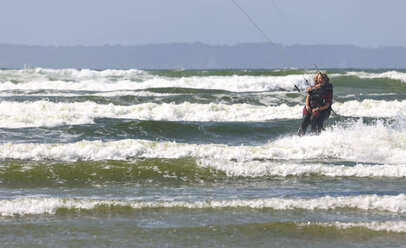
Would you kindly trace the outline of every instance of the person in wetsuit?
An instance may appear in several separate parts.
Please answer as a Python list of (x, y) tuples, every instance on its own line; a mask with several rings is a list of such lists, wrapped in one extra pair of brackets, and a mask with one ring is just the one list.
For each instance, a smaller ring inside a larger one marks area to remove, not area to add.
[(311, 124), (311, 131), (314, 133), (319, 134), (323, 128), (323, 124), (326, 119), (330, 116), (333, 93), (333, 87), (330, 83), (327, 74), (319, 72), (314, 76), (315, 86), (307, 89), (308, 95), (306, 98), (306, 104), (303, 110), (302, 124), (298, 131), (298, 136), (303, 136), (306, 132), (307, 127)]

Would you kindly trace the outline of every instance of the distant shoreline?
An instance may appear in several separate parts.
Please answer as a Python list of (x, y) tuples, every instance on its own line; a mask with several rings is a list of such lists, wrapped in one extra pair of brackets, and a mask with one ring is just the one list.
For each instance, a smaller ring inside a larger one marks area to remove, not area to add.
[[(165, 70), (183, 69), (187, 70), (222, 69), (288, 69), (292, 66), (272, 47), (266, 43), (245, 43), (234, 45), (209, 45), (201, 43), (171, 43), (167, 44), (156, 44), (132, 46), (111, 45), (101, 46), (51, 46), (29, 45), (0, 44), (0, 68), (7, 68), (18, 69), (26, 67), (32, 68), (37, 67), (58, 69), (63, 68), (114, 69), (128, 69)], [(278, 45), (283, 52), (298, 69), (314, 69), (313, 60), (319, 68), (329, 68), (342, 69), (346, 68), (369, 69), (406, 69), (406, 48), (400, 47), (388, 47), (364, 48), (351, 45), (292, 45), (286, 46)], [(308, 52), (312, 58), (307, 57)]]

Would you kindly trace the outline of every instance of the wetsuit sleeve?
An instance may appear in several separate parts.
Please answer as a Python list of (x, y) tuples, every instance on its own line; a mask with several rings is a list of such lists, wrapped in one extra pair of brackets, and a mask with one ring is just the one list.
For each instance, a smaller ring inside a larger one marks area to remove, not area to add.
[(323, 96), (325, 104), (330, 103), (330, 106), (328, 107), (331, 107), (333, 95), (333, 88), (331, 84), (330, 84), (326, 85), (326, 86), (324, 90), (324, 96)]

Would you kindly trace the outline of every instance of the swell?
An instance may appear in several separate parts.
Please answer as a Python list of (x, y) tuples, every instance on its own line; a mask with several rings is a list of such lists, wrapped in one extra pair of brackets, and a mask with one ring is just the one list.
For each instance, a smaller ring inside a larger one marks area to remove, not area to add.
[(265, 183), (270, 179), (275, 181), (286, 180), (311, 180), (318, 181), (350, 178), (353, 183), (362, 182), (368, 184), (392, 180), (392, 184), (397, 184), (406, 177), (406, 168), (401, 165), (379, 165), (363, 164), (351, 165), (345, 162), (336, 165), (327, 163), (305, 163), (258, 161), (244, 163), (202, 159), (198, 160), (187, 157), (175, 159), (163, 159), (157, 158), (122, 161), (107, 160), (103, 161), (60, 162), (44, 161), (2, 161), (0, 168), (0, 186), (5, 188), (78, 187), (120, 185), (158, 184), (163, 185), (194, 185), (211, 184), (246, 183), (254, 180)]
[(239, 145), (243, 144), (250, 145), (265, 143), (270, 139), (274, 139), (282, 133), (288, 133), (296, 129), (298, 125), (297, 121), (281, 121), (249, 123), (241, 122), (183, 122), (149, 121), (121, 119), (99, 118), (94, 120), (94, 124), (84, 125), (66, 125), (55, 127), (12, 128), (4, 129), (0, 129), (1, 141), (3, 144), (8, 142), (17, 143), (69, 143), (78, 142), (82, 140), (94, 140), (111, 141), (123, 139), (138, 139), (168, 141), (203, 144), (211, 143), (216, 144), (221, 143), (231, 145)]
[(218, 69), (220, 70), (170, 70), (152, 71), (148, 71), (150, 74), (167, 77), (182, 78), (180, 77), (205, 76), (231, 76), (235, 75), (246, 76), (283, 76), (295, 74), (303, 74), (307, 72), (306, 70), (298, 70), (294, 69), (284, 70), (260, 70), (262, 69), (254, 70), (224, 70)]
[[(196, 245), (202, 247), (301, 247), (324, 247), (400, 247), (403, 245), (405, 232), (404, 222), (379, 222), (361, 223), (355, 222), (342, 224), (355, 225), (350, 228), (341, 228), (338, 223), (311, 223), (307, 224), (298, 222), (270, 222), (266, 223), (252, 223), (221, 225), (219, 224), (195, 226), (191, 227), (181, 227), (145, 229), (136, 236), (147, 238), (153, 236), (159, 237), (170, 243), (173, 242), (183, 247)], [(151, 242), (149, 244), (145, 246), (151, 246)]]
[(348, 210), (354, 210), (363, 212), (367, 211), (402, 214), (406, 213), (406, 197), (403, 193), (395, 196), (387, 195), (382, 196), (372, 195), (338, 196), (339, 197), (326, 196), (315, 198), (275, 198), (240, 200), (213, 200), (191, 201), (151, 201), (116, 199), (106, 200), (78, 198), (38, 197), (24, 197), (8, 200), (0, 200), (0, 214), (3, 216), (28, 215), (49, 214), (56, 214), (61, 211), (71, 211), (75, 212), (80, 211), (94, 211), (109, 212), (122, 209), (133, 211), (133, 210), (162, 209), (174, 210), (181, 209), (204, 209), (208, 210), (237, 209), (273, 210), (284, 211), (300, 210), (317, 211)]
[[(155, 103), (150, 103), (136, 104), (128, 106), (109, 104), (99, 104), (89, 101), (83, 102), (67, 103), (61, 102), (55, 103), (44, 100), (33, 102), (10, 102), (6, 101), (0, 102), (0, 127), (7, 128), (12, 128), (71, 125), (93, 124), (96, 118), (110, 118), (143, 120), (166, 121), (211, 122), (265, 122), (273, 120), (300, 119), (303, 106), (303, 104), (297, 104), (293, 106), (284, 103), (279, 105), (269, 106), (252, 105), (247, 103), (227, 104), (219, 103), (201, 104), (186, 102), (180, 104), (168, 103), (159, 104)], [(362, 101), (355, 100), (342, 102), (335, 102), (333, 105), (334, 110), (340, 115), (351, 117), (396, 118), (406, 116), (406, 100), (402, 101), (394, 100), (396, 101), (374, 100), (367, 99)], [(9, 109), (15, 110), (10, 113)]]
[(36, 102), (45, 100), (52, 103), (75, 103), (92, 102), (98, 104), (110, 104), (128, 106), (145, 103), (154, 103), (159, 104), (168, 103), (181, 104), (185, 102), (204, 104), (216, 103), (231, 104), (246, 104), (267, 106), (268, 105), (279, 105), (283, 103), (291, 105), (295, 103), (303, 103), (302, 95), (296, 92), (292, 93), (284, 92), (250, 93), (221, 92), (210, 90), (170, 89), (164, 89), (150, 89), (139, 91), (115, 91), (102, 93), (98, 92), (90, 92), (50, 91), (46, 90), (34, 91), (4, 91), (0, 93), (1, 100), (8, 102), (16, 102), (20, 103), (29, 102)]
[[(325, 223), (333, 226), (327, 226), (323, 223), (283, 222), (250, 223), (234, 224), (223, 224), (189, 223), (185, 225), (166, 225), (159, 222), (159, 227), (152, 227), (148, 224), (143, 227), (144, 217), (139, 221), (134, 221), (134, 218), (122, 218), (108, 215), (108, 221), (92, 218), (88, 218), (82, 214), (67, 220), (65, 215), (62, 221), (56, 221), (51, 216), (50, 221), (46, 218), (17, 218), (21, 219), (28, 219), (22, 224), (17, 225), (9, 220), (1, 224), (1, 229), (4, 234), (1, 239), (7, 246), (18, 247), (26, 245), (26, 237), (43, 237), (45, 233), (54, 239), (47, 238), (46, 244), (50, 247), (75, 246), (83, 247), (95, 245), (94, 238), (96, 234), (100, 238), (97, 246), (117, 246), (117, 242), (124, 247), (133, 247), (135, 243), (137, 247), (166, 247), (170, 246), (183, 247), (268, 247), (272, 246), (283, 247), (323, 247), (402, 247), (405, 233), (401, 230), (405, 222), (355, 222)], [(353, 228), (340, 228), (337, 224), (355, 224)], [(384, 230), (376, 230), (369, 225), (381, 226)]]
[(4, 187), (22, 187), (26, 188), (39, 187), (81, 187), (97, 185), (109, 185), (124, 184), (128, 183), (137, 184), (152, 182), (161, 184), (170, 183), (196, 184), (204, 182), (213, 182), (226, 179), (225, 173), (217, 170), (197, 166), (195, 160), (190, 158), (184, 158), (180, 159), (150, 159), (131, 161), (115, 161), (85, 162), (68, 163), (21, 161), (3, 161), (0, 167), (0, 184)]
[(346, 122), (341, 122), (329, 127), (318, 136), (312, 135), (301, 137), (294, 135), (283, 135), (265, 144), (247, 146), (241, 145), (236, 146), (221, 144), (205, 144), (181, 143), (162, 141), (152, 141), (136, 139), (126, 139), (110, 141), (92, 140), (84, 140), (73, 143), (51, 143), (35, 144), (31, 143), (23, 144), (4, 143), (0, 145), (0, 159), (35, 160), (78, 161), (122, 160), (142, 158), (177, 158), (192, 157), (196, 159), (211, 159), (221, 161), (249, 162), (254, 161), (279, 160), (283, 161), (292, 160), (302, 160), (329, 159), (362, 163), (372, 163), (401, 165), (406, 163), (405, 157), (403, 155), (406, 149), (405, 143), (404, 122), (397, 122), (389, 123), (380, 120), (369, 123), (365, 123), (361, 120)]
[[(143, 76), (139, 79), (127, 78), (124, 74), (120, 77), (99, 76), (91, 74), (89, 77), (71, 76), (71, 78), (55, 80), (46, 76), (36, 79), (34, 75), (26, 75), (23, 79), (15, 80), (6, 77), (0, 78), (0, 91), (7, 92), (10, 94), (22, 92), (48, 91), (76, 92), (80, 93), (93, 92), (105, 93), (117, 91), (121, 91), (123, 95), (129, 95), (124, 91), (148, 91), (152, 93), (181, 94), (193, 94), (239, 92), (272, 92), (276, 91), (295, 92), (294, 84), (303, 90), (308, 87), (305, 78), (312, 84), (313, 73), (300, 74), (272, 75), (241, 75), (237, 74), (216, 76), (166, 77), (154, 75)], [(406, 92), (406, 73), (393, 71), (395, 72), (376, 73), (354, 72), (344, 72), (331, 75), (333, 85), (339, 89), (338, 93), (342, 92), (365, 93), (371, 93)]]
[[(345, 235), (346, 238), (355, 238), (360, 235), (367, 235), (371, 236), (376, 235), (399, 234), (398, 239), (406, 232), (406, 221), (383, 221), (361, 222), (291, 222), (288, 221), (284, 222), (249, 223), (238, 224), (218, 225), (211, 225), (207, 227), (185, 227), (175, 228), (185, 232), (198, 231), (204, 231), (221, 232), (222, 234), (241, 233), (245, 233), (250, 232), (259, 234), (260, 233), (273, 233), (297, 235), (308, 235), (313, 238), (318, 237), (323, 239), (327, 237), (337, 239), (341, 236)], [(174, 228), (160, 228), (165, 230)]]

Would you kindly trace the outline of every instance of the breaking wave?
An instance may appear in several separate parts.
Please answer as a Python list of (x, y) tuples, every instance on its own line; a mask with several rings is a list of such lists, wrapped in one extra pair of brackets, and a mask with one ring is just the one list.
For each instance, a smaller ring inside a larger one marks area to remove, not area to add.
[[(99, 104), (88, 101), (84, 102), (66, 103), (61, 102), (57, 103), (42, 100), (33, 102), (14, 102), (4, 101), (0, 102), (0, 127), (7, 128), (71, 125), (90, 124), (94, 123), (94, 118), (118, 118), (144, 120), (167, 121), (186, 121), (209, 122), (261, 122), (280, 119), (300, 119), (303, 106), (301, 105), (290, 106), (286, 104), (282, 104), (278, 106), (266, 106), (246, 104), (218, 104), (214, 103), (206, 104), (193, 103), (185, 102), (180, 104), (170, 103), (145, 103), (128, 106), (109, 104)], [(341, 103), (336, 102), (333, 106), (337, 114), (349, 117), (376, 117), (391, 118), (406, 117), (406, 101), (362, 100), (364, 101), (349, 101)]]
[[(0, 91), (13, 90), (50, 90), (73, 91), (109, 91), (132, 90), (140, 90), (154, 88), (187, 88), (198, 89), (221, 90), (236, 92), (254, 92), (280, 90), (295, 91), (292, 83), (296, 84), (299, 88), (304, 89), (308, 87), (303, 75), (269, 76), (251, 76), (247, 75), (215, 76), (196, 76), (175, 78), (159, 76), (136, 70), (130, 72), (109, 70), (100, 72), (87, 70), (83, 71), (68, 70), (65, 76), (58, 76), (52, 79), (52, 74), (45, 76), (33, 76), (29, 77), (29, 74), (20, 78), (8, 77), (0, 74)], [(117, 72), (116, 75), (111, 72)], [(305, 77), (311, 77), (309, 74)]]
[(304, 227), (302, 226), (327, 227), (331, 227), (339, 229), (348, 229), (359, 228), (366, 229), (374, 231), (382, 231), (400, 233), (405, 233), (406, 231), (406, 222), (404, 221), (394, 222), (396, 221), (383, 221), (381, 222), (375, 221), (371, 222), (343, 222), (321, 223), (299, 223), (298, 225)]
[(399, 80), (403, 82), (406, 82), (406, 74), (405, 72), (393, 71), (389, 71), (380, 73), (376, 73), (366, 72), (360, 71), (362, 72), (346, 72), (346, 75), (355, 76), (356, 76), (363, 79), (369, 79), (382, 78), (386, 78), (395, 80)]
[(300, 163), (302, 164), (288, 163), (282, 163), (262, 161), (239, 162), (212, 160), (198, 160), (198, 165), (204, 168), (210, 168), (225, 172), (227, 176), (246, 177), (251, 177), (255, 178), (259, 177), (270, 176), (288, 177), (289, 176), (316, 176), (339, 177), (406, 177), (406, 165), (390, 165), (386, 164), (382, 165), (356, 164), (355, 166), (341, 165), (331, 165), (320, 163), (312, 164)]
[(307, 210), (325, 210), (344, 209), (348, 208), (366, 211), (375, 210), (402, 214), (406, 213), (406, 195), (401, 194), (394, 196), (363, 195), (357, 196), (341, 196), (337, 197), (327, 196), (316, 198), (296, 198), (292, 199), (280, 198), (256, 199), (248, 200), (224, 200), (202, 201), (144, 201), (122, 200), (104, 200), (69, 198), (43, 197), (37, 198), (19, 198), (11, 200), (0, 200), (0, 216), (26, 215), (54, 214), (59, 210), (67, 209), (79, 211), (79, 210), (106, 209), (122, 208), (141, 209), (167, 208), (170, 209), (182, 208), (193, 209), (210, 209), (233, 208), (265, 209), (284, 210), (302, 209)]
[(178, 158), (191, 157), (197, 159), (207, 159), (211, 160), (245, 162), (260, 160), (299, 160), (336, 159), (344, 161), (352, 161), (358, 163), (374, 163), (394, 165), (406, 164), (406, 136), (403, 125), (396, 123), (389, 125), (382, 121), (366, 124), (360, 120), (352, 122), (341, 123), (328, 127), (326, 131), (317, 136), (312, 135), (301, 137), (295, 136), (282, 136), (264, 145), (258, 146), (232, 146), (220, 144), (194, 144), (152, 141), (132, 139), (105, 142), (99, 141), (83, 141), (65, 144), (17, 144), (7, 143), (0, 145), (0, 159), (41, 160), (45, 159), (52, 160), (72, 161), (89, 160), (122, 160), (138, 158)]

